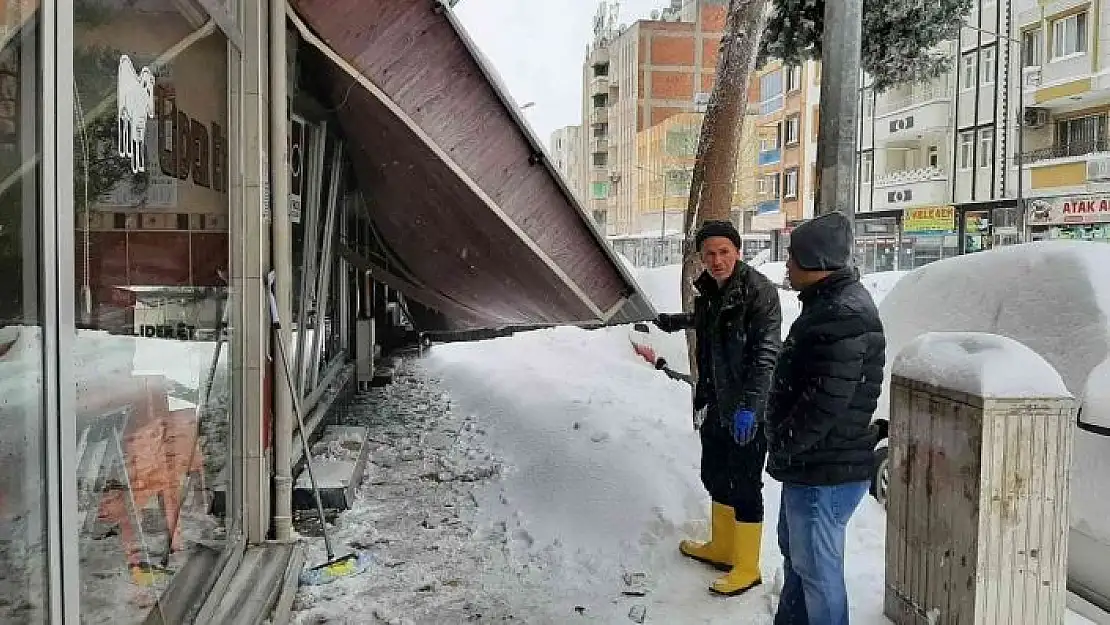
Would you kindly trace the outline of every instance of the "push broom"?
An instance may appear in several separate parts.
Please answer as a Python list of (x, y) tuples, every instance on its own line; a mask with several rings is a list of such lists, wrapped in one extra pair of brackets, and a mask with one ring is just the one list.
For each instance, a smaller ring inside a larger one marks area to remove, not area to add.
[(299, 580), (301, 585), (317, 586), (327, 584), (342, 578), (354, 576), (364, 572), (372, 563), (371, 555), (363, 553), (351, 553), (336, 557), (328, 531), (326, 517), (314, 471), (312, 456), (305, 429), (301, 401), (297, 391), (289, 362), (288, 353), (280, 332), (281, 326), (274, 289), (275, 281), (275, 274), (272, 270), (267, 277), (267, 293), (275, 339), (290, 394), (292, 398), (293, 412), (297, 420), (297, 426), (320, 523), (326, 550), (327, 560), (322, 564), (303, 570)]

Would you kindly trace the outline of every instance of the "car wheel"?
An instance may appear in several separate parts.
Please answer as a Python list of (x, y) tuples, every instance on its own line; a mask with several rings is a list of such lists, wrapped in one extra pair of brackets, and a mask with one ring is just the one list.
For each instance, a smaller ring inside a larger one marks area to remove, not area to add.
[(871, 482), (870, 493), (879, 503), (885, 507), (887, 503), (888, 490), (890, 477), (888, 447), (883, 447), (875, 451), (875, 466)]

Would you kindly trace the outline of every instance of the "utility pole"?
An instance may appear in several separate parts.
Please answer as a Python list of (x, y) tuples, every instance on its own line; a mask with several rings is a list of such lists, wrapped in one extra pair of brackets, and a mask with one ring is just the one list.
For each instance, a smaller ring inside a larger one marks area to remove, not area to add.
[(853, 222), (857, 210), (856, 183), (856, 167), (858, 144), (858, 107), (861, 55), (861, 39), (863, 0), (827, 0), (825, 5), (821, 71), (821, 85), (817, 161), (818, 183), (815, 187), (815, 216), (842, 210)]

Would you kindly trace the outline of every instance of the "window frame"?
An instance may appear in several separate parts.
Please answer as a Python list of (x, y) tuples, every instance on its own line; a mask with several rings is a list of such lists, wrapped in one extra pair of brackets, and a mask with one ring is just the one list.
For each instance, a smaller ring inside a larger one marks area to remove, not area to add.
[[(1052, 20), (1051, 25), (1051, 61), (1056, 62), (1079, 56), (1087, 53), (1089, 44), (1089, 10), (1084, 10)], [(1068, 46), (1070, 34), (1074, 36), (1073, 46)], [(1069, 23), (1075, 23), (1072, 28), (1070, 33), (1068, 27)]]

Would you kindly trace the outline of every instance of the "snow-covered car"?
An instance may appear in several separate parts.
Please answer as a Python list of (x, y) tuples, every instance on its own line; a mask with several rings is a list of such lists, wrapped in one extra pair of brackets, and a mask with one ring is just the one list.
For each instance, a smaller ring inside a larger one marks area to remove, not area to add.
[[(1087, 242), (1044, 242), (1003, 248), (933, 263), (903, 276), (879, 304), (888, 339), (888, 363), (916, 337), (929, 332), (985, 332), (1013, 338), (1034, 350), (1058, 370), (1070, 392), (1080, 401), (1080, 421), (1074, 444), (1071, 485), (1071, 525), (1067, 584), (1072, 591), (1104, 609), (1110, 609), (1110, 469), (1110, 245)], [(871, 492), (884, 504), (889, 473), (885, 441), (877, 449), (878, 460)], [(889, 366), (877, 417), (886, 419), (889, 408)]]

